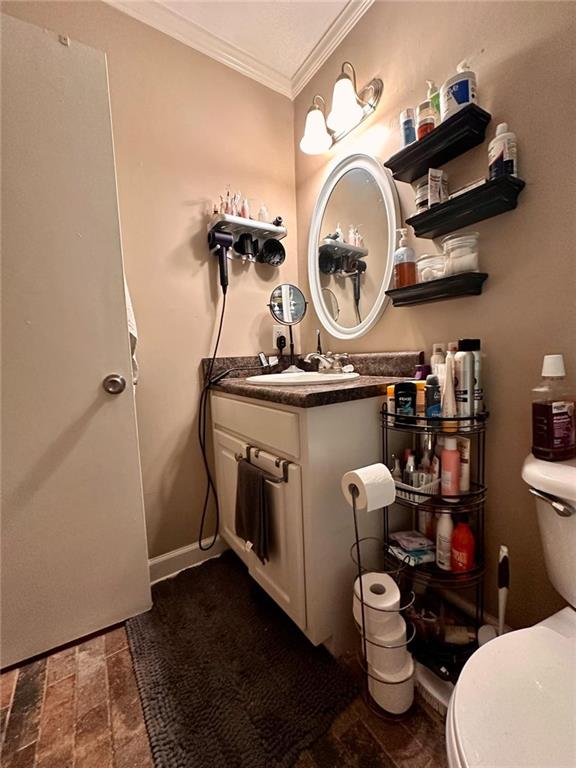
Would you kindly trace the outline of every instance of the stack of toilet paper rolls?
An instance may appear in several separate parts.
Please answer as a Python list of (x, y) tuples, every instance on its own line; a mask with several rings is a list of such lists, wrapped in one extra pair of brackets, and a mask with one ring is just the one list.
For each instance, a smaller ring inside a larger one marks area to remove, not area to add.
[(356, 579), (354, 586), (353, 611), (355, 620), (365, 635), (369, 691), (372, 697), (381, 708), (393, 714), (400, 714), (407, 711), (413, 702), (414, 692), (414, 664), (412, 656), (407, 650), (406, 623), (400, 612), (400, 589), (389, 574), (370, 572), (362, 575), (362, 586), (364, 605), (364, 627), (363, 623), (360, 578)]

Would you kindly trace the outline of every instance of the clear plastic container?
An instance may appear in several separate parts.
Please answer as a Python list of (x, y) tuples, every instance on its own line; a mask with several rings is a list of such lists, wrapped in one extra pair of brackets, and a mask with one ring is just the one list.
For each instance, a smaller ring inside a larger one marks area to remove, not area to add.
[(449, 235), (442, 240), (444, 256), (446, 257), (446, 275), (457, 274), (467, 272), (479, 272), (479, 234), (476, 232), (469, 232), (456, 235)]
[(446, 266), (446, 257), (442, 254), (432, 254), (419, 257), (416, 262), (417, 276), (418, 283), (426, 282), (444, 277)]

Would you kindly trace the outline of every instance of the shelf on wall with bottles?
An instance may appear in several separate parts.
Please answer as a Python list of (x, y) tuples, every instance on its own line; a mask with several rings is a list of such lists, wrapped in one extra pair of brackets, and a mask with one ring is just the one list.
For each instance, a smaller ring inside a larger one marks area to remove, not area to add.
[(426, 174), (429, 168), (437, 168), (484, 141), (486, 128), (491, 119), (491, 115), (475, 104), (470, 104), (445, 120), (424, 137), (405, 147), (386, 161), (384, 165), (392, 171), (394, 179), (406, 182), (412, 182)]
[(210, 219), (208, 225), (208, 231), (219, 231), (228, 232), (237, 237), (243, 234), (248, 234), (257, 239), (275, 239), (280, 240), (286, 237), (287, 233), (287, 228), (283, 226), (277, 226), (271, 223), (242, 217), (229, 214), (214, 214)]
[(429, 303), (466, 296), (473, 296), (482, 294), (483, 286), (489, 275), (483, 272), (467, 272), (453, 275), (386, 291), (386, 295), (390, 297), (394, 307), (408, 306)]
[(324, 238), (320, 244), (319, 249), (319, 254), (328, 254), (331, 256), (351, 258), (362, 259), (367, 257), (369, 252), (367, 248), (351, 245), (332, 238)]
[(417, 237), (433, 239), (478, 222), (501, 214), (516, 208), (518, 196), (525, 186), (525, 182), (517, 177), (510, 175), (504, 175), (488, 181), (444, 202), (436, 205), (405, 220), (412, 227)]

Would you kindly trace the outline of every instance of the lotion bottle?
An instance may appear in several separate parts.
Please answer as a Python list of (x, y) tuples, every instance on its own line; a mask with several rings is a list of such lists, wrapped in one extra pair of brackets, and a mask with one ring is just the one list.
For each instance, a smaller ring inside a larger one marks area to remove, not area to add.
[(445, 496), (457, 496), (460, 491), (460, 455), (458, 449), (456, 437), (446, 437), (444, 443), (441, 460), (441, 493)]
[(436, 562), (439, 568), (446, 571), (451, 571), (451, 552), (452, 546), (453, 524), (451, 514), (444, 510), (440, 515), (437, 523), (436, 532)]
[(397, 230), (400, 234), (399, 246), (396, 250), (394, 256), (394, 284), (395, 288), (399, 288), (415, 284), (416, 282), (416, 259), (414, 250), (407, 245), (406, 235), (408, 229), (402, 228)]
[(490, 143), (488, 149), (489, 171), (489, 179), (491, 180), (504, 175), (518, 176), (517, 159), (517, 145), (516, 136), (513, 132), (509, 131), (507, 123), (502, 123), (497, 126), (495, 136)]

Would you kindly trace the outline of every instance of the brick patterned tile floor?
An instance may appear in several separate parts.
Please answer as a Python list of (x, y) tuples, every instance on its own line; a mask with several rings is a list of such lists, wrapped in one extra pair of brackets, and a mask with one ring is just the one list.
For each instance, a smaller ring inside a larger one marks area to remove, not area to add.
[(0, 765), (4, 768), (153, 768), (153, 764), (124, 627), (118, 627), (4, 673), (0, 677), (0, 720), (2, 728)]
[[(124, 627), (118, 627), (0, 675), (1, 767), (6, 768), (154, 768)], [(447, 768), (443, 720), (429, 708), (417, 702), (408, 715), (400, 720), (379, 718), (360, 697), (337, 717), (328, 733), (300, 756), (295, 768)]]

